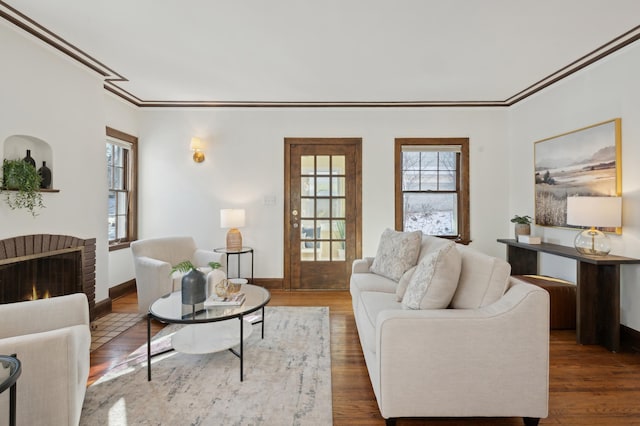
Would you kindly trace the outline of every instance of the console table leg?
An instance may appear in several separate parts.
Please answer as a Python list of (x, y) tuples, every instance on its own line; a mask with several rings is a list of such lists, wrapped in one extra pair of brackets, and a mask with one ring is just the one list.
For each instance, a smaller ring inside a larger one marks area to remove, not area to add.
[(620, 282), (619, 265), (596, 265), (578, 261), (577, 266), (577, 294), (578, 292), (576, 335), (576, 341), (581, 344), (601, 344), (611, 351), (615, 352), (620, 350)]

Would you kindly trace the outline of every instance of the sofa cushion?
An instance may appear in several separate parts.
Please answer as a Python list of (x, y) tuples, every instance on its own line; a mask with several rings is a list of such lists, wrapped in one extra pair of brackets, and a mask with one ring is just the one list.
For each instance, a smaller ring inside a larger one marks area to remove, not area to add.
[(396, 301), (401, 302), (403, 298), (409, 283), (417, 266), (417, 265), (412, 267), (403, 274), (396, 287)]
[(450, 306), (455, 309), (475, 309), (486, 306), (495, 302), (502, 297), (506, 290), (511, 270), (511, 265), (505, 261), (485, 254), (466, 246), (458, 245), (462, 260), (462, 265), (459, 282)]
[(402, 232), (386, 229), (381, 236), (377, 251), (376, 256), (370, 268), (371, 272), (387, 277), (397, 282), (407, 270), (416, 264), (420, 250), (422, 235), (422, 231), (406, 232)]
[(461, 268), (461, 257), (454, 242), (448, 241), (442, 247), (427, 254), (417, 266), (409, 282), (402, 301), (403, 305), (411, 309), (442, 309), (447, 308), (456, 290)]
[(358, 307), (354, 313), (358, 327), (358, 331), (361, 341), (363, 347), (368, 350), (374, 353), (376, 352), (376, 323), (378, 314), (382, 311), (387, 310), (395, 310), (402, 309), (402, 305), (396, 301), (394, 293), (366, 292), (360, 293)]
[(419, 256), (417, 262), (418, 263), (428, 254), (447, 246), (451, 243), (451, 240), (439, 237), (428, 235), (423, 235), (421, 242), (420, 251)]

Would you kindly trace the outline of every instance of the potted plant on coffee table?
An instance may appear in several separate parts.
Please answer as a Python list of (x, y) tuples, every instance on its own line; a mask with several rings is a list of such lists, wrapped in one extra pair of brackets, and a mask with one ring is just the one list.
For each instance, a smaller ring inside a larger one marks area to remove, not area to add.
[[(189, 260), (186, 260), (179, 263), (172, 268), (170, 273), (180, 272), (184, 274), (181, 279), (182, 301), (183, 304), (193, 305), (204, 302), (207, 296), (207, 279), (205, 274), (201, 271)], [(209, 262), (209, 266), (215, 271), (221, 267), (220, 263), (216, 262)]]
[(13, 160), (3, 159), (3, 170), (2, 186), (1, 190), (5, 193), (5, 200), (11, 209), (27, 209), (33, 216), (37, 216), (36, 209), (44, 207), (40, 190), (41, 179), (34, 166), (21, 159)]

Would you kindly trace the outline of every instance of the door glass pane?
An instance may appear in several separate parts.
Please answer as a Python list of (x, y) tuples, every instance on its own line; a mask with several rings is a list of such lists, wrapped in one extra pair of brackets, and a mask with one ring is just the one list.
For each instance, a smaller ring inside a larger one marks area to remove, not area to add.
[(312, 240), (316, 237), (314, 227), (314, 221), (312, 220), (302, 220), (301, 223), (301, 239), (306, 240)]
[(324, 155), (320, 155), (316, 157), (317, 165), (316, 175), (328, 175), (330, 171), (330, 156)]
[(345, 255), (344, 244), (341, 242), (332, 242), (332, 260), (337, 261), (344, 261), (345, 259)]
[(330, 217), (330, 212), (329, 208), (330, 204), (330, 199), (326, 198), (322, 198), (324, 199), (317, 199), (317, 203), (316, 204), (317, 208), (316, 213), (316, 217), (321, 218), (325, 218)]
[(333, 198), (332, 201), (332, 217), (335, 218), (341, 218), (345, 217), (345, 209), (346, 203), (344, 198)]
[(301, 179), (301, 195), (304, 196), (314, 196), (315, 189), (314, 186), (314, 178), (312, 177), (304, 177), (302, 178)]
[(316, 260), (321, 261), (330, 261), (330, 242), (328, 241), (320, 241), (318, 244), (318, 248), (316, 254)]
[(337, 196), (345, 196), (345, 178), (343, 177), (336, 177), (332, 178), (332, 194), (330, 195)]
[(301, 216), (305, 218), (313, 217), (314, 216), (315, 206), (315, 200), (312, 198), (303, 198), (301, 201)]
[(329, 196), (330, 194), (330, 178), (326, 177), (318, 177), (317, 180), (317, 190), (315, 195), (318, 196)]
[(332, 223), (332, 234), (331, 238), (337, 240), (344, 240), (345, 238), (345, 221), (343, 220), (334, 220)]
[(345, 163), (345, 156), (343, 155), (335, 155), (333, 156), (332, 157), (332, 174), (337, 175), (344, 175), (346, 174)]
[(438, 193), (425, 193), (415, 194), (411, 194), (404, 194), (404, 216), (403, 221), (404, 227), (404, 231), (411, 231), (420, 230), (425, 234), (439, 236), (454, 236), (458, 235), (457, 201), (457, 193), (446, 194)]
[(303, 242), (301, 244), (300, 257), (301, 261), (315, 261), (316, 250), (313, 247), (313, 243)]
[(315, 174), (314, 158), (316, 157), (312, 156), (301, 156), (301, 174), (306, 175), (311, 175)]

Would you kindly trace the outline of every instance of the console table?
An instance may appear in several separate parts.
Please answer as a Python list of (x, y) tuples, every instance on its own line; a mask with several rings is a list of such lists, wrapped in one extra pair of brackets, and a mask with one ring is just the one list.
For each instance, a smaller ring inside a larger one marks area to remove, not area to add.
[(576, 337), (576, 341), (581, 344), (599, 344), (614, 352), (620, 350), (620, 264), (640, 264), (640, 259), (612, 255), (602, 256), (589, 256), (580, 254), (575, 248), (550, 243), (532, 244), (520, 243), (513, 239), (498, 239), (497, 241), (507, 245), (507, 260), (511, 265), (513, 275), (538, 274), (538, 253), (546, 253), (576, 260), (577, 266)]

